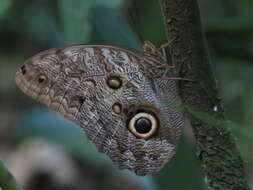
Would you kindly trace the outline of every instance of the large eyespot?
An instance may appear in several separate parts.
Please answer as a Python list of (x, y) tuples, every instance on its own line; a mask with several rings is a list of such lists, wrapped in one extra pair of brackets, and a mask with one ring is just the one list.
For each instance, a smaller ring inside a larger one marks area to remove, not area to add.
[(152, 137), (154, 135), (158, 128), (158, 122), (156, 117), (152, 114), (144, 112), (139, 112), (133, 117), (131, 119), (128, 125), (128, 128), (130, 131), (132, 133), (137, 137), (139, 138), (148, 139)]

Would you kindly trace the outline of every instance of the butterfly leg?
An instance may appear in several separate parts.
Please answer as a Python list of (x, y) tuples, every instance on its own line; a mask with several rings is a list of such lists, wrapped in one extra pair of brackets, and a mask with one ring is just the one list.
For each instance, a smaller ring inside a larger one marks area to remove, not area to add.
[[(196, 81), (191, 79), (179, 77), (168, 77), (168, 73), (171, 72), (171, 69), (175, 69), (175, 65), (173, 65), (172, 57), (171, 56), (170, 45), (172, 41), (171, 41), (160, 46), (160, 48), (158, 48), (152, 43), (148, 41), (145, 41), (143, 47), (143, 51), (146, 53), (163, 57), (166, 61), (164, 65), (162, 66), (164, 70), (162, 76), (162, 78), (168, 78), (172, 80), (179, 80), (192, 82)], [(166, 49), (169, 49), (169, 53), (167, 53)]]
[(167, 60), (166, 56), (165, 49), (161, 48), (162, 47), (158, 48), (151, 42), (147, 41), (145, 41), (143, 45), (143, 52), (154, 56), (157, 56), (165, 60)]
[(143, 51), (147, 53), (156, 54), (159, 50), (157, 48), (152, 42), (148, 41), (144, 41), (143, 47)]
[[(156, 47), (152, 42), (146, 41), (145, 41), (143, 45), (143, 52), (150, 55), (160, 58), (161, 59), (156, 59), (158, 60), (163, 59), (164, 61), (164, 62), (168, 63), (167, 60), (167, 58), (165, 50), (163, 47), (163, 45), (159, 48)], [(175, 66), (169, 65), (167, 65), (166, 68), (173, 69), (174, 67)]]
[[(162, 52), (163, 55), (166, 59), (168, 65), (169, 63), (169, 66), (167, 66), (164, 73), (162, 77), (167, 77), (168, 79), (168, 77), (167, 73), (171, 70), (169, 69), (176, 69), (175, 65), (174, 64), (173, 57), (170, 55), (172, 54), (171, 51), (171, 43), (177, 40), (176, 39), (176, 38), (164, 44), (162, 44), (158, 50), (161, 52)], [(169, 79), (174, 80), (187, 81), (191, 82), (195, 82), (196, 80), (180, 77), (169, 77)], [(179, 72), (175, 72), (178, 73), (175, 75), (179, 75), (180, 71)]]

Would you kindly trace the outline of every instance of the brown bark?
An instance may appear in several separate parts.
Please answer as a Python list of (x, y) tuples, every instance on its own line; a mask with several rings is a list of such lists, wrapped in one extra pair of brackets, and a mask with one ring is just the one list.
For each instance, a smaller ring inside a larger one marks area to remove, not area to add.
[[(160, 0), (166, 28), (169, 44), (167, 49), (172, 59), (172, 63), (176, 68), (180, 77), (194, 80), (194, 82), (188, 81), (180, 81), (179, 86), (179, 92), (186, 108), (186, 112), (190, 118), (196, 140), (196, 152), (200, 162), (204, 177), (210, 189), (221, 190), (248, 190), (249, 187), (246, 181), (242, 159), (241, 158), (235, 142), (230, 132), (226, 129), (222, 127), (220, 121), (225, 119), (223, 110), (220, 103), (220, 99), (217, 97), (216, 86), (209, 60), (201, 27), (201, 24), (197, 0)], [(214, 118), (218, 122), (207, 122), (200, 118), (198, 113), (203, 113)]]

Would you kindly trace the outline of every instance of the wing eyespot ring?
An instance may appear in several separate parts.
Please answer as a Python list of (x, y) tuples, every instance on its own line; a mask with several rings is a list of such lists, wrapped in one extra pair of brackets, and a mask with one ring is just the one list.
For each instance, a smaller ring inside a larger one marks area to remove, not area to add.
[(139, 112), (133, 116), (130, 120), (128, 124), (128, 128), (131, 133), (138, 138), (141, 138), (146, 140), (154, 136), (158, 129), (159, 125), (159, 123), (156, 117), (152, 113), (144, 112)]

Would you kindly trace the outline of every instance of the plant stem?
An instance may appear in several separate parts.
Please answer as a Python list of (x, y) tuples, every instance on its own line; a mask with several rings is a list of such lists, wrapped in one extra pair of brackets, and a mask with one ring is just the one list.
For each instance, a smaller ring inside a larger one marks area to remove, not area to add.
[(243, 162), (241, 158), (235, 142), (230, 132), (226, 129), (217, 124), (209, 124), (196, 118), (190, 110), (194, 110), (206, 113), (220, 120), (225, 120), (224, 113), (220, 104), (220, 100), (217, 96), (216, 85), (213, 75), (206, 47), (200, 19), (199, 10), (197, 0), (160, 0), (162, 10), (168, 39), (169, 39), (169, 45), (166, 50), (169, 52), (173, 63), (177, 69), (179, 77), (191, 79), (195, 82), (187, 81), (180, 81), (179, 86), (179, 93), (185, 106), (191, 109), (186, 109), (187, 115), (191, 118), (191, 123), (196, 140), (196, 153), (200, 161), (203, 174), (209, 188), (213, 190), (250, 190), (246, 180), (244, 171)]

